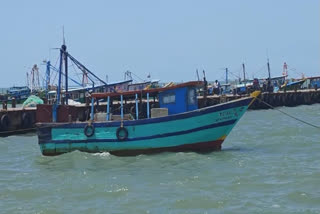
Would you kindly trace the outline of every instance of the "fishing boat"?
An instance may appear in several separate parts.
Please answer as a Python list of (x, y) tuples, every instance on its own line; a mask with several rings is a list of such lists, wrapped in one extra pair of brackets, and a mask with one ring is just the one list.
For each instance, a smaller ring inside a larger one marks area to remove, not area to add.
[(280, 90), (295, 90), (300, 89), (302, 85), (303, 85), (306, 80), (305, 78), (303, 79), (295, 81), (296, 80), (294, 80), (286, 82), (282, 85), (281, 84)]
[(318, 90), (316, 89), (320, 88), (320, 76), (316, 76), (314, 77), (307, 77), (305, 82), (303, 83), (302, 88), (305, 89), (314, 89)]
[[(192, 151), (207, 152), (221, 149), (222, 143), (253, 101), (259, 92), (255, 92), (252, 97), (247, 97), (213, 106), (198, 109), (197, 88), (206, 86), (205, 82), (199, 81), (188, 82), (176, 85), (172, 84), (161, 88), (149, 88), (133, 91), (95, 92), (93, 87), (90, 95), (91, 99), (90, 114), (89, 120), (81, 122), (73, 116), (74, 112), (68, 105), (67, 99), (61, 99), (61, 86), (62, 68), (65, 67), (65, 85), (68, 86), (67, 63), (68, 58), (77, 64), (81, 71), (92, 74), (89, 70), (66, 51), (67, 46), (63, 44), (60, 50), (60, 60), (59, 79), (57, 91), (57, 98), (52, 107), (47, 108), (46, 115), (52, 115), (52, 122), (40, 122), (36, 123), (39, 144), (42, 154), (48, 156), (57, 155), (77, 150), (90, 153), (107, 152), (116, 155), (133, 155), (169, 151)], [(107, 106), (104, 112), (96, 113), (94, 102), (102, 99), (107, 99)], [(120, 100), (120, 115), (114, 115), (113, 103)], [(41, 105), (37, 105), (36, 117), (41, 119)], [(150, 99), (159, 100), (159, 106), (150, 105)], [(128, 114), (127, 109), (124, 105), (132, 105)], [(93, 86), (94, 81), (90, 78)]]
[[(198, 103), (196, 91), (197, 87), (202, 87), (203, 82), (196, 81), (184, 83), (165, 88), (150, 89), (137, 91), (132, 91), (116, 93), (95, 93), (91, 94), (92, 99), (108, 98), (107, 110), (102, 117), (94, 117), (94, 105), (91, 106), (91, 117), (89, 121), (83, 122), (77, 122), (61, 123), (57, 122), (47, 123), (37, 123), (39, 145), (43, 155), (48, 156), (57, 155), (77, 150), (90, 153), (107, 152), (116, 155), (133, 155), (169, 151), (175, 152), (184, 151), (189, 151), (208, 152), (214, 150), (220, 150), (222, 143), (256, 97), (257, 93), (250, 97), (243, 98), (217, 105), (198, 109)], [(123, 100), (127, 97), (134, 97), (136, 114), (130, 117), (125, 116)], [(110, 99), (115, 99), (119, 97), (121, 104), (121, 116), (114, 119), (110, 112)], [(147, 106), (147, 118), (139, 118), (139, 101), (138, 96), (142, 96), (146, 97)], [(156, 108), (150, 109), (149, 97), (158, 96), (160, 108)]]
[(129, 84), (128, 87), (128, 91), (133, 91), (146, 89), (151, 88), (155, 88), (159, 87), (159, 81), (161, 80), (151, 80), (149, 81), (133, 83)]
[[(86, 101), (86, 95), (89, 91), (93, 90), (95, 91), (106, 92), (123, 91), (127, 91), (128, 85), (133, 81), (131, 80), (125, 80), (127, 81), (110, 82), (112, 83), (97, 85), (93, 86), (89, 85), (82, 87), (69, 88), (68, 91), (68, 98), (81, 103), (85, 103)], [(57, 98), (57, 90), (53, 90), (48, 92), (48, 101), (49, 103), (53, 103)], [(61, 90), (61, 92), (64, 99), (65, 97), (65, 90)]]
[(21, 102), (25, 101), (28, 97), (29, 96), (31, 95), (31, 90), (26, 86), (17, 87), (19, 86), (13, 86), (15, 87), (10, 87), (7, 92), (7, 98), (9, 102), (11, 102), (13, 98), (17, 101), (15, 102)]

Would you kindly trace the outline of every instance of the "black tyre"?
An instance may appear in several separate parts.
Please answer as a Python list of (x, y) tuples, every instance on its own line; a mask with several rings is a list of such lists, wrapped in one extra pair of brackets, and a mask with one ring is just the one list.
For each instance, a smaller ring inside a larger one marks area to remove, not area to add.
[(22, 114), (22, 122), (21, 124), (23, 128), (28, 128), (32, 126), (32, 124), (31, 115), (29, 113), (25, 112)]
[(1, 129), (7, 131), (9, 129), (10, 123), (9, 117), (8, 114), (5, 114), (1, 116)]
[(94, 135), (95, 131), (95, 129), (93, 125), (91, 124), (87, 124), (84, 129), (84, 134), (88, 137), (90, 137)]
[(121, 141), (124, 141), (128, 139), (128, 132), (126, 128), (124, 127), (119, 127), (116, 132), (117, 139)]

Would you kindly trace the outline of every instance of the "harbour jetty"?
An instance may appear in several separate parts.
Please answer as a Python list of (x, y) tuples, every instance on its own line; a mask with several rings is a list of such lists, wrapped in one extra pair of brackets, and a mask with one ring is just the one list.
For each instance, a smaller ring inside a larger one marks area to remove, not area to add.
[(1, 109), (0, 114), (0, 137), (8, 136), (10, 135), (21, 134), (29, 132), (35, 131), (36, 115), (36, 107), (32, 107), (28, 108), (13, 108)]
[[(275, 93), (263, 92), (259, 97), (249, 108), (254, 110), (263, 109), (268, 109), (271, 107), (264, 103), (267, 103), (274, 107), (286, 106), (291, 107), (302, 105), (309, 105), (317, 103), (320, 103), (320, 91), (312, 89), (303, 90), (281, 91)], [(214, 105), (232, 100), (238, 99), (242, 97), (248, 96), (250, 95), (214, 95), (212, 96), (208, 96), (205, 98), (202, 96), (198, 98), (200, 102), (198, 103), (203, 103), (203, 105)]]
[[(47, 122), (52, 121), (52, 105), (38, 105), (38, 109), (42, 109), (36, 114), (37, 107), (27, 108), (8, 108), (5, 103), (4, 103), (0, 112), (0, 136), (5, 136), (24, 133), (32, 131), (35, 131), (35, 122)], [(267, 103), (274, 107), (287, 106), (291, 107), (301, 105), (309, 105), (317, 103), (320, 103), (320, 90), (310, 89), (303, 90), (291, 91), (273, 93), (263, 92), (259, 97), (250, 107), (251, 110), (266, 109), (271, 108), (264, 103)], [(90, 103), (89, 102), (76, 106), (71, 106), (61, 105), (59, 108), (59, 115), (58, 122), (83, 121), (89, 119), (91, 111)], [(209, 96), (198, 96), (199, 107), (210, 106), (242, 98), (249, 95), (211, 95)], [(120, 113), (120, 102), (115, 99), (112, 103), (112, 112), (115, 116)], [(101, 102), (100, 104), (95, 103), (95, 112), (106, 112), (106, 103)], [(140, 113), (142, 117), (146, 114), (146, 103), (143, 99), (139, 101), (141, 107), (139, 108), (143, 111)], [(128, 102), (127, 107), (124, 111), (129, 114), (134, 112), (135, 103), (129, 104)], [(158, 100), (154, 98), (150, 100), (151, 107), (158, 107), (159, 105)]]

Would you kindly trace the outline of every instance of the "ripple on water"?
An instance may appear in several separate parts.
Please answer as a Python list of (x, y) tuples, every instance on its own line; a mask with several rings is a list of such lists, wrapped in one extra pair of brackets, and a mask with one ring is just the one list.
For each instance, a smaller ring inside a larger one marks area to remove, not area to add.
[[(279, 112), (270, 110), (248, 111), (224, 142), (222, 151), (207, 154), (189, 153), (164, 153), (153, 155), (141, 155), (133, 157), (116, 157), (106, 152), (93, 154), (74, 152), (54, 157), (45, 157), (41, 156), (35, 135), (15, 136), (0, 139), (0, 206), (3, 213), (141, 213), (320, 213), (320, 161), (319, 157), (320, 145), (319, 131), (299, 123), (289, 118), (282, 116)], [(319, 125), (320, 105), (312, 105), (281, 109), (308, 121)]]

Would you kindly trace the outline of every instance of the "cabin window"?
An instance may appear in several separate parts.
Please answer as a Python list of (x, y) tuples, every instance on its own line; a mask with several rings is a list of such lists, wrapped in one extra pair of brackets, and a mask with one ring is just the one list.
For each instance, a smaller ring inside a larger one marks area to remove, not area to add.
[(73, 94), (72, 99), (75, 99), (73, 100), (79, 99), (79, 95), (80, 94), (77, 93)]
[(170, 94), (163, 95), (162, 99), (162, 103), (165, 104), (175, 103), (175, 94), (173, 93), (168, 93)]
[(188, 104), (191, 105), (195, 105), (196, 103), (196, 93), (195, 89), (189, 89), (188, 92)]

